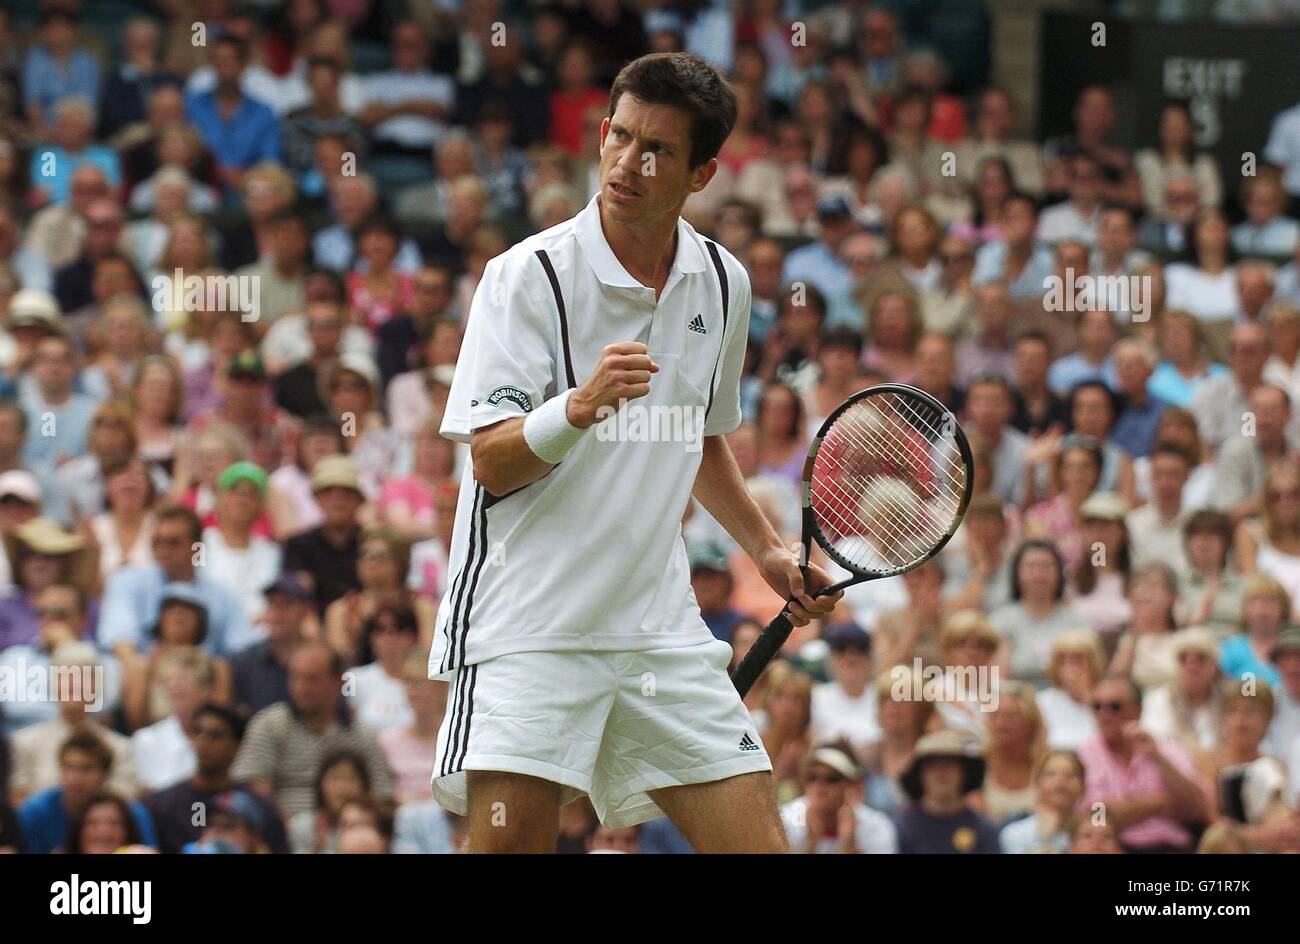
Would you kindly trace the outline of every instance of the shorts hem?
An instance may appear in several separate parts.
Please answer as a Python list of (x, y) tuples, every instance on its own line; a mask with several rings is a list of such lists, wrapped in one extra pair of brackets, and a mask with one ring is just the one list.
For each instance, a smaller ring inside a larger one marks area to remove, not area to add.
[[(640, 794), (670, 787), (714, 782), (749, 773), (771, 772), (772, 766), (766, 752), (758, 755), (733, 758), (707, 765), (674, 771), (659, 771), (635, 778), (620, 789), (622, 796), (613, 810), (606, 810), (600, 821), (608, 828), (620, 828), (637, 825), (665, 815), (650, 797), (631, 806), (624, 806)], [(598, 816), (603, 811), (597, 809)]]
[[(535, 777), (562, 786), (561, 805), (588, 794), (591, 786), (591, 778), (578, 772), (533, 759), (491, 754), (470, 754), (460, 765), (461, 769), (451, 774), (433, 777), (431, 785), (434, 798), (446, 809), (463, 817), (467, 812), (467, 772), (474, 770), (505, 772)], [(451, 786), (453, 782), (466, 788), (458, 790)]]

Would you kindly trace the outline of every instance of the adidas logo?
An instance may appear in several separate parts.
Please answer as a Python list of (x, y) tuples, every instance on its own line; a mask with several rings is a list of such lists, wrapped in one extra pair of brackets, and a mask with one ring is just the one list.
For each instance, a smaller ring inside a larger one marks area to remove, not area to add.
[(688, 325), (688, 329), (694, 331), (703, 335), (707, 335), (707, 330), (701, 314), (697, 314), (693, 320)]
[(744, 732), (739, 743), (739, 749), (742, 751), (756, 751), (760, 750), (760, 746), (752, 740), (748, 732)]

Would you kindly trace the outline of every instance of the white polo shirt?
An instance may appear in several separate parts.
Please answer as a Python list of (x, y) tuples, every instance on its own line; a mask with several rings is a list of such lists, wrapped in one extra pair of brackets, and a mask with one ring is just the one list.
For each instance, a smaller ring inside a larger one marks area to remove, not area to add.
[[(730, 433), (740, 424), (739, 391), (751, 299), (748, 276), (736, 258), (679, 220), (675, 261), (660, 297), (629, 275), (605, 241), (595, 197), (576, 217), (523, 241), (489, 262), (474, 297), (441, 432), (453, 440), (469, 442), (473, 431), (524, 414), (587, 379), (607, 344), (643, 341), (661, 370), (651, 378), (651, 392), (591, 429), (552, 472), (516, 491), (495, 499), (476, 483), (470, 462), (463, 473), (451, 550), (451, 580), (441, 602), (429, 676), (448, 679), (453, 669), (512, 652), (546, 650), (640, 650), (698, 644), (711, 639), (692, 594), (680, 523), (700, 465), (702, 437)], [(726, 273), (728, 305), (724, 316), (718, 264)], [(554, 273), (549, 273), (538, 253), (543, 251)]]

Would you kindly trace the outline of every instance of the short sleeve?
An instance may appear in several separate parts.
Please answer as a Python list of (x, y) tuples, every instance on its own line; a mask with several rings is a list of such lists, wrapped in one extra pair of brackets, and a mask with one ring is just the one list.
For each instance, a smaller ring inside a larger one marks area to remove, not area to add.
[(734, 431), (741, 424), (740, 385), (745, 359), (752, 295), (748, 274), (739, 266), (727, 266), (728, 279), (731, 285), (731, 297), (725, 345), (719, 369), (719, 377), (703, 432), (705, 436), (723, 435)]
[(516, 256), (499, 257), (489, 262), (472, 300), (466, 331), (440, 432), (444, 437), (468, 444), (474, 431), (530, 412), (555, 393), (555, 315), (540, 302), (526, 276), (529, 259)]

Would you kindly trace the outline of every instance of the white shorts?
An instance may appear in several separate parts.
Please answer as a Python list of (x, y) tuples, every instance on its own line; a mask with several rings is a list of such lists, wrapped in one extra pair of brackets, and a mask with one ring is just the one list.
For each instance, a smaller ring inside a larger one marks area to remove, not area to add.
[(717, 640), (682, 648), (624, 652), (544, 651), (512, 653), (458, 669), (450, 684), (449, 705), (439, 734), (432, 788), (435, 799), (449, 811), (466, 814), (466, 770), (506, 771), (529, 775), (562, 785), (562, 804), (588, 794), (602, 824), (614, 828), (634, 825), (664, 815), (645, 793), (660, 788), (719, 780), (772, 768), (750, 716), (726, 674), (732, 647)]

